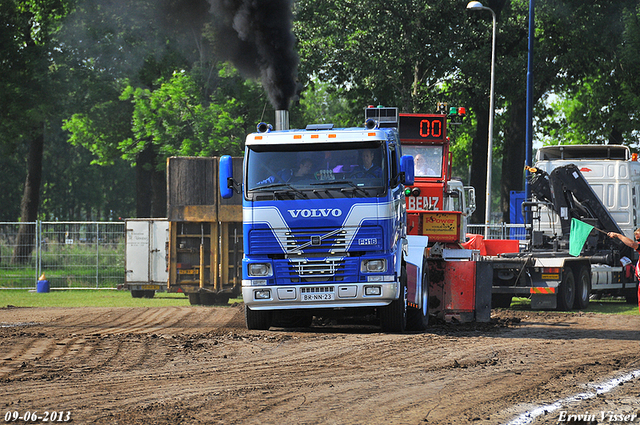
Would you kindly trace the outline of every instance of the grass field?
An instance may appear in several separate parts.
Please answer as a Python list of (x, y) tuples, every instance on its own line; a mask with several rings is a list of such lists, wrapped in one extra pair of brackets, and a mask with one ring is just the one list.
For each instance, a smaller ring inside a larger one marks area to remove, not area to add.
[[(0, 290), (0, 308), (8, 306), (25, 307), (152, 307), (175, 306), (189, 306), (189, 300), (184, 294), (164, 293), (157, 293), (153, 299), (139, 298), (132, 298), (129, 291), (115, 290), (53, 290), (48, 293), (39, 293), (27, 290)], [(607, 314), (640, 315), (637, 305), (627, 304), (623, 299), (603, 299), (598, 301), (592, 300), (587, 311), (591, 312)], [(514, 298), (510, 309), (519, 310), (530, 310), (530, 300), (526, 298)], [(230, 304), (242, 302), (241, 298), (229, 300)]]
[[(139, 298), (133, 298), (129, 291), (117, 290), (53, 290), (48, 293), (39, 293), (26, 290), (0, 290), (0, 308), (8, 306), (25, 307), (152, 307), (175, 306), (189, 306), (189, 300), (184, 294), (164, 293), (157, 293), (153, 299)], [(230, 304), (241, 301), (241, 299), (231, 299)]]
[[(620, 298), (604, 298), (600, 300), (591, 300), (588, 308), (586, 311), (597, 313), (610, 314), (635, 315), (640, 315), (638, 305), (626, 303), (624, 299)], [(530, 299), (526, 298), (520, 298), (514, 297), (510, 308), (516, 310), (531, 310), (530, 303)]]

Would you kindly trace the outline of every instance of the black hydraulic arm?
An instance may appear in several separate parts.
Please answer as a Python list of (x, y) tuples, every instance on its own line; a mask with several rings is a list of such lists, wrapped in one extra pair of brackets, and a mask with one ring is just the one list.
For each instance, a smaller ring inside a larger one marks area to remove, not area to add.
[(571, 218), (575, 218), (579, 219), (583, 217), (594, 218), (598, 220), (597, 228), (604, 231), (622, 233), (622, 231), (598, 197), (575, 164), (569, 164), (554, 169), (549, 176), (553, 198), (554, 208), (561, 218), (561, 222), (563, 234), (569, 234), (571, 223)]

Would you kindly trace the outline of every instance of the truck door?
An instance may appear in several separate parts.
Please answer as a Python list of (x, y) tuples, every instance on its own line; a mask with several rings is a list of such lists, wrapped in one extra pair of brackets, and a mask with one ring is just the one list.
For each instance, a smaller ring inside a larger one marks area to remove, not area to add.
[(150, 272), (149, 254), (150, 238), (148, 221), (131, 220), (126, 222), (126, 239), (125, 256), (126, 278), (126, 282), (149, 282)]
[(168, 277), (168, 254), (167, 252), (169, 236), (168, 221), (164, 220), (156, 220), (150, 222), (150, 230), (149, 259), (150, 266), (149, 269), (150, 279), (152, 282), (166, 284)]

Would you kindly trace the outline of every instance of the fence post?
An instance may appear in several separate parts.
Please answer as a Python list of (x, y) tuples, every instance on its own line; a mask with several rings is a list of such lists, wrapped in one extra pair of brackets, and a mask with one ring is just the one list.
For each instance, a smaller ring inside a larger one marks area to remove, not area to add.
[(41, 273), (42, 266), (41, 261), (41, 243), (42, 239), (41, 228), (41, 221), (36, 219), (35, 228), (35, 240), (36, 246), (35, 253), (36, 251), (35, 265), (36, 277), (35, 275), (36, 288), (37, 290), (37, 282)]
[(100, 260), (99, 251), (99, 224), (100, 223), (96, 222), (96, 289), (99, 289), (99, 264)]

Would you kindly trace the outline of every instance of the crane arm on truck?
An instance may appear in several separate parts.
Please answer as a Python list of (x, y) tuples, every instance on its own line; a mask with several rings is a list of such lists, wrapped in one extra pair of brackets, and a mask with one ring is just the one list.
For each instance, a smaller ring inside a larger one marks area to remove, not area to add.
[[(567, 238), (570, 232), (571, 219), (575, 218), (584, 221), (605, 232), (624, 233), (582, 174), (579, 168), (574, 164), (568, 164), (556, 168), (548, 174), (543, 170), (535, 168), (528, 169), (533, 173), (531, 181), (532, 190), (538, 198), (549, 203), (559, 216), (563, 235)], [(621, 255), (633, 258), (635, 254), (632, 249), (621, 243), (608, 237), (603, 233), (598, 233), (598, 243), (594, 244), (601, 249), (614, 248), (620, 251)]]

